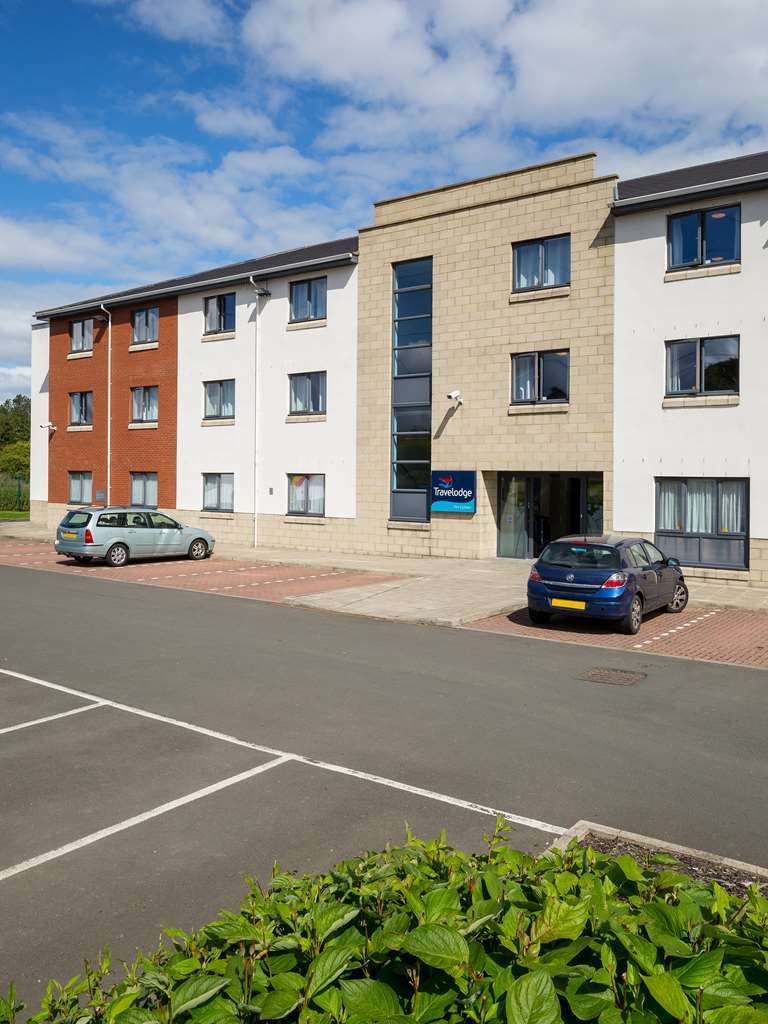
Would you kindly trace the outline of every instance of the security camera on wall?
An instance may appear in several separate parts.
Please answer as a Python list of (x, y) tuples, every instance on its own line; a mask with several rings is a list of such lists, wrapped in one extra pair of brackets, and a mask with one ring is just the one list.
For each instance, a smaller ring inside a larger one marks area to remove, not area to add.
[(453, 401), (457, 402), (457, 404), (461, 405), (463, 401), (462, 396), (460, 390), (457, 389), (452, 391), (447, 394), (447, 398)]

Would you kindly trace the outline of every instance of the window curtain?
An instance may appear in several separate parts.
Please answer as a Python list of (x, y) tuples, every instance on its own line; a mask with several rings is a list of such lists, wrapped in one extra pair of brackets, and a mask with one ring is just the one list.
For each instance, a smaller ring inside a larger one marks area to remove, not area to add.
[(232, 512), (234, 503), (234, 474), (220, 474), (220, 509)]
[(312, 318), (319, 319), (324, 319), (326, 316), (327, 300), (327, 278), (320, 278), (311, 282), (311, 299), (312, 305), (311, 314)]
[(153, 473), (149, 473), (145, 475), (145, 504), (149, 506), (157, 506), (158, 502), (158, 485), (157, 474)]
[(154, 421), (158, 419), (158, 387), (144, 388), (144, 401), (146, 412), (146, 419), (150, 421)]
[(73, 322), (71, 330), (72, 330), (71, 346), (73, 351), (80, 351), (83, 347), (83, 322)]
[(697, 341), (674, 343), (668, 347), (668, 387), (670, 393), (690, 392), (696, 390), (696, 355)]
[(746, 515), (745, 484), (741, 481), (731, 481), (723, 480), (720, 485), (719, 530), (720, 534), (737, 534), (744, 533), (746, 529)]
[(80, 420), (80, 395), (76, 393), (70, 395), (70, 424), (78, 424)]
[(289, 513), (301, 513), (305, 511), (306, 503), (307, 477), (301, 475), (294, 475), (289, 477), (288, 509)]
[(311, 407), (311, 379), (309, 375), (293, 375), (291, 378), (291, 411), (297, 413), (305, 413), (310, 411)]
[(144, 482), (142, 474), (132, 474), (131, 481), (131, 503), (135, 505), (140, 505), (144, 504)]
[(147, 321), (146, 340), (150, 342), (158, 341), (159, 337), (159, 307), (152, 307), (147, 312)]
[(535, 355), (530, 355), (514, 357), (514, 388), (513, 401), (533, 401), (535, 397)]
[(132, 389), (132, 420), (136, 422), (142, 419), (143, 406), (142, 403), (143, 389), (139, 388)]
[(660, 480), (659, 485), (659, 498), (658, 529), (679, 532), (683, 530), (684, 525), (683, 506), (684, 486), (681, 481), (669, 480)]
[(146, 311), (137, 311), (134, 315), (134, 322), (133, 341), (138, 344), (146, 342), (147, 338), (146, 325)]
[(216, 298), (205, 299), (205, 331), (208, 333), (214, 333), (219, 331), (218, 303)]
[(218, 506), (218, 475), (209, 474), (204, 477), (204, 508), (211, 509), (216, 509)]
[(325, 481), (323, 475), (313, 475), (308, 478), (308, 497), (307, 510), (309, 514), (321, 516), (324, 511), (324, 491)]
[(539, 287), (541, 283), (540, 276), (540, 243), (533, 243), (518, 246), (515, 251), (515, 288), (520, 290), (530, 288)]
[(706, 480), (688, 479), (687, 484), (687, 497), (685, 509), (685, 524), (684, 528), (686, 533), (711, 534), (715, 533), (716, 491), (716, 483), (712, 480)]
[(221, 416), (224, 418), (233, 418), (235, 414), (235, 380), (228, 380), (221, 383)]
[(213, 382), (205, 384), (205, 417), (214, 418), (219, 415), (218, 408), (219, 386), (217, 382)]
[(295, 321), (300, 321), (308, 319), (310, 315), (309, 292), (309, 282), (296, 282), (291, 285), (291, 319)]
[(92, 350), (93, 346), (93, 319), (88, 319), (83, 322), (82, 331), (83, 342), (82, 346), (84, 350)]
[(320, 413), (325, 412), (326, 408), (326, 374), (322, 372), (312, 375), (312, 387), (313, 411)]
[(570, 236), (565, 236), (544, 241), (544, 286), (566, 285), (570, 280)]

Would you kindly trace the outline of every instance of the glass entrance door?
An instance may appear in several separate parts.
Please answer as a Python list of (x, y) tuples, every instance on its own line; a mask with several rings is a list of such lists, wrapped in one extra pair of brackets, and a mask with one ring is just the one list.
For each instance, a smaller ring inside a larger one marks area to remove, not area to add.
[(528, 556), (530, 541), (529, 533), (528, 482), (525, 476), (501, 474), (499, 480), (498, 547), (498, 555), (502, 557), (524, 558)]
[(502, 557), (533, 558), (537, 556), (549, 542), (567, 534), (599, 535), (603, 529), (603, 482), (601, 474), (574, 474), (566, 473), (526, 474), (500, 473), (499, 477), (498, 530), (498, 554)]

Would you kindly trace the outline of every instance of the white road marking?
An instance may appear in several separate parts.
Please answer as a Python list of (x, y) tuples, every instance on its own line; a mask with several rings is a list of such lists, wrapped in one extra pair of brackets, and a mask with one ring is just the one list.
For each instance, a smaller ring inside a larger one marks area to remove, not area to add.
[(633, 645), (634, 649), (639, 649), (656, 641), (671, 635), (688, 627), (697, 624), (718, 613), (719, 609), (705, 613), (665, 632), (660, 633)]
[(12, 726), (0, 728), (0, 735), (9, 733), (63, 718), (74, 715), (96, 708), (105, 706), (106, 701), (98, 700), (95, 702), (59, 713), (28, 721)]
[(257, 744), (221, 732), (98, 696), (7, 669), (0, 669), (0, 673), (38, 685), (70, 694), (87, 700), (101, 702), (106, 706), (200, 734), (224, 742), (273, 755), (277, 758), (304, 764), (308, 766), (373, 783), (461, 808), (492, 816), (501, 816), (513, 823), (556, 835), (562, 835), (567, 828), (427, 789), (318, 759)]
[(0, 871), (0, 881), (4, 880), (43, 864), (71, 853), (140, 824), (258, 775), (291, 760), (289, 756), (281, 756), (244, 772), (235, 775), (102, 829), (69, 843), (39, 855)]

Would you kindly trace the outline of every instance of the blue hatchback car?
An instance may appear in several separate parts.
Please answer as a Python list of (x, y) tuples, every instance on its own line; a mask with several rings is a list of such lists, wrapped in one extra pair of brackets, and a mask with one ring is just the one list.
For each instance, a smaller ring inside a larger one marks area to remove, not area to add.
[(677, 613), (684, 609), (688, 601), (688, 591), (679, 561), (665, 556), (654, 544), (642, 538), (605, 535), (594, 537), (563, 537), (547, 545), (532, 568), (528, 583), (528, 607), (531, 621), (536, 624), (547, 624), (553, 615), (561, 613), (586, 617), (613, 620), (623, 632), (636, 635), (646, 612), (661, 608)]

